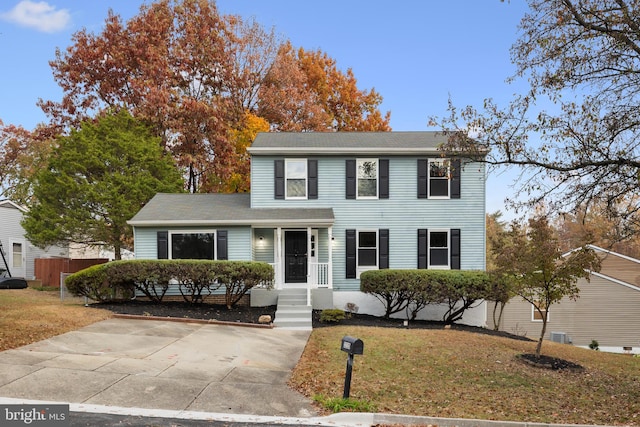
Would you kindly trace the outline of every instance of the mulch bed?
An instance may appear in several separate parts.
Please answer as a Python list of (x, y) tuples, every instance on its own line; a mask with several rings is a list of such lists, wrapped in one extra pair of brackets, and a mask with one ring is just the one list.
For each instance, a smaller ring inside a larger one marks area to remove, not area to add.
[[(141, 300), (133, 300), (119, 302), (97, 303), (91, 304), (90, 307), (101, 308), (120, 314), (188, 319), (214, 320), (228, 322), (257, 324), (260, 315), (270, 315), (274, 320), (275, 316), (276, 306), (259, 307), (241, 306), (234, 307), (230, 311), (225, 305), (204, 303), (190, 303), (179, 301), (172, 301), (157, 303)], [(508, 337), (514, 339), (530, 341), (529, 338), (484, 328), (455, 324), (447, 327), (443, 322), (418, 320), (410, 321), (406, 328), (402, 319), (385, 319), (381, 317), (356, 313), (349, 313), (345, 319), (338, 322), (320, 322), (321, 310), (313, 310), (312, 317), (312, 328), (318, 328), (336, 326), (366, 326), (392, 328), (417, 329), (442, 329), (446, 327), (457, 330)]]

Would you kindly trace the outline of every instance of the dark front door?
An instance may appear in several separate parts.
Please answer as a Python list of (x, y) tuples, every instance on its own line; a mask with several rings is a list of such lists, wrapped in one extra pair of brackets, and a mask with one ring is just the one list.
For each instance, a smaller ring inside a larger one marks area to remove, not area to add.
[(285, 231), (285, 283), (306, 283), (307, 279), (307, 231)]

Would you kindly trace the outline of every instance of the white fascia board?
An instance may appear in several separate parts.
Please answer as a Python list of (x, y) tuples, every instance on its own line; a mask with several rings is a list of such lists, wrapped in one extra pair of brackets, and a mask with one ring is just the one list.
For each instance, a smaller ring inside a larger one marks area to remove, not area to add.
[(246, 150), (253, 155), (338, 155), (356, 154), (379, 155), (441, 155), (443, 152), (435, 148), (405, 148), (391, 149), (388, 147), (374, 148), (376, 147), (344, 147), (340, 148), (336, 147), (328, 148), (298, 147), (280, 147), (276, 148), (268, 147), (250, 147)]
[(308, 219), (292, 219), (279, 221), (270, 219), (252, 220), (219, 220), (213, 221), (191, 220), (175, 220), (171, 221), (153, 220), (127, 221), (127, 225), (143, 227), (169, 227), (186, 226), (190, 227), (213, 226), (274, 226), (274, 227), (292, 224), (299, 225), (322, 226), (330, 226), (334, 224), (334, 219)]

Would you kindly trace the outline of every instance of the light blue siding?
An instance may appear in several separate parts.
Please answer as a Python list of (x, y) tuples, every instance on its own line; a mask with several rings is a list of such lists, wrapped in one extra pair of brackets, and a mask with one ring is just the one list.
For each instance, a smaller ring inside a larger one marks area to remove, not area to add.
[(318, 200), (275, 200), (274, 195), (274, 160), (284, 158), (279, 156), (254, 156), (252, 160), (252, 186), (251, 199), (253, 208), (278, 207), (328, 207), (333, 208), (335, 217), (333, 232), (335, 239), (332, 243), (334, 288), (338, 290), (359, 290), (359, 280), (345, 279), (345, 229), (389, 229), (389, 268), (417, 268), (417, 230), (422, 228), (433, 229), (448, 229), (457, 228), (461, 230), (461, 269), (485, 269), (485, 168), (483, 163), (464, 163), (461, 172), (461, 199), (417, 199), (417, 158), (410, 156), (389, 156), (380, 158), (389, 158), (389, 199), (371, 200), (349, 200), (345, 198), (345, 158), (336, 156), (318, 157)]
[[(135, 227), (134, 245), (134, 249), (137, 259), (157, 259), (157, 231), (170, 231), (201, 232), (203, 229), (212, 230), (211, 228), (195, 227)], [(228, 260), (252, 260), (251, 228), (247, 227), (219, 227), (218, 229), (228, 231)]]

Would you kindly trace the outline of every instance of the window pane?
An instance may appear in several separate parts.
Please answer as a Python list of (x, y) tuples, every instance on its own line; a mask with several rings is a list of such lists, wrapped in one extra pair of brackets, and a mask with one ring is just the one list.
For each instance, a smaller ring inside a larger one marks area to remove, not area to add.
[(287, 179), (287, 197), (306, 197), (306, 183), (305, 179)]
[(435, 178), (448, 178), (449, 161), (434, 161), (430, 162), (430, 177)]
[(374, 247), (374, 249), (358, 249), (358, 266), (373, 266), (377, 265), (377, 251)]
[(430, 265), (433, 266), (448, 265), (448, 249), (430, 249)]
[(366, 178), (375, 180), (377, 177), (377, 161), (373, 160), (366, 160), (358, 161), (358, 178)]
[(358, 197), (377, 197), (377, 160), (358, 160)]
[(307, 162), (305, 158), (300, 160), (286, 160), (286, 197), (306, 197)]
[(306, 178), (306, 160), (298, 160), (294, 161), (288, 160), (286, 163), (287, 168), (286, 173), (287, 179), (303, 178), (302, 179)]
[(358, 197), (377, 197), (377, 181), (374, 179), (358, 179)]
[(359, 242), (358, 246), (361, 248), (376, 248), (377, 246), (377, 233), (375, 232), (360, 232), (359, 235)]
[(22, 259), (22, 244), (18, 243), (14, 243), (13, 242), (12, 247), (13, 252), (12, 257), (13, 258), (12, 265), (13, 268), (22, 268), (23, 264)]
[(214, 259), (214, 251), (215, 233), (189, 233), (187, 234), (171, 234), (172, 259)]
[(429, 196), (449, 196), (449, 184), (448, 180), (435, 179), (430, 181), (430, 187)]
[(448, 246), (448, 233), (446, 232), (434, 232), (430, 233), (430, 247), (433, 248), (447, 248)]

